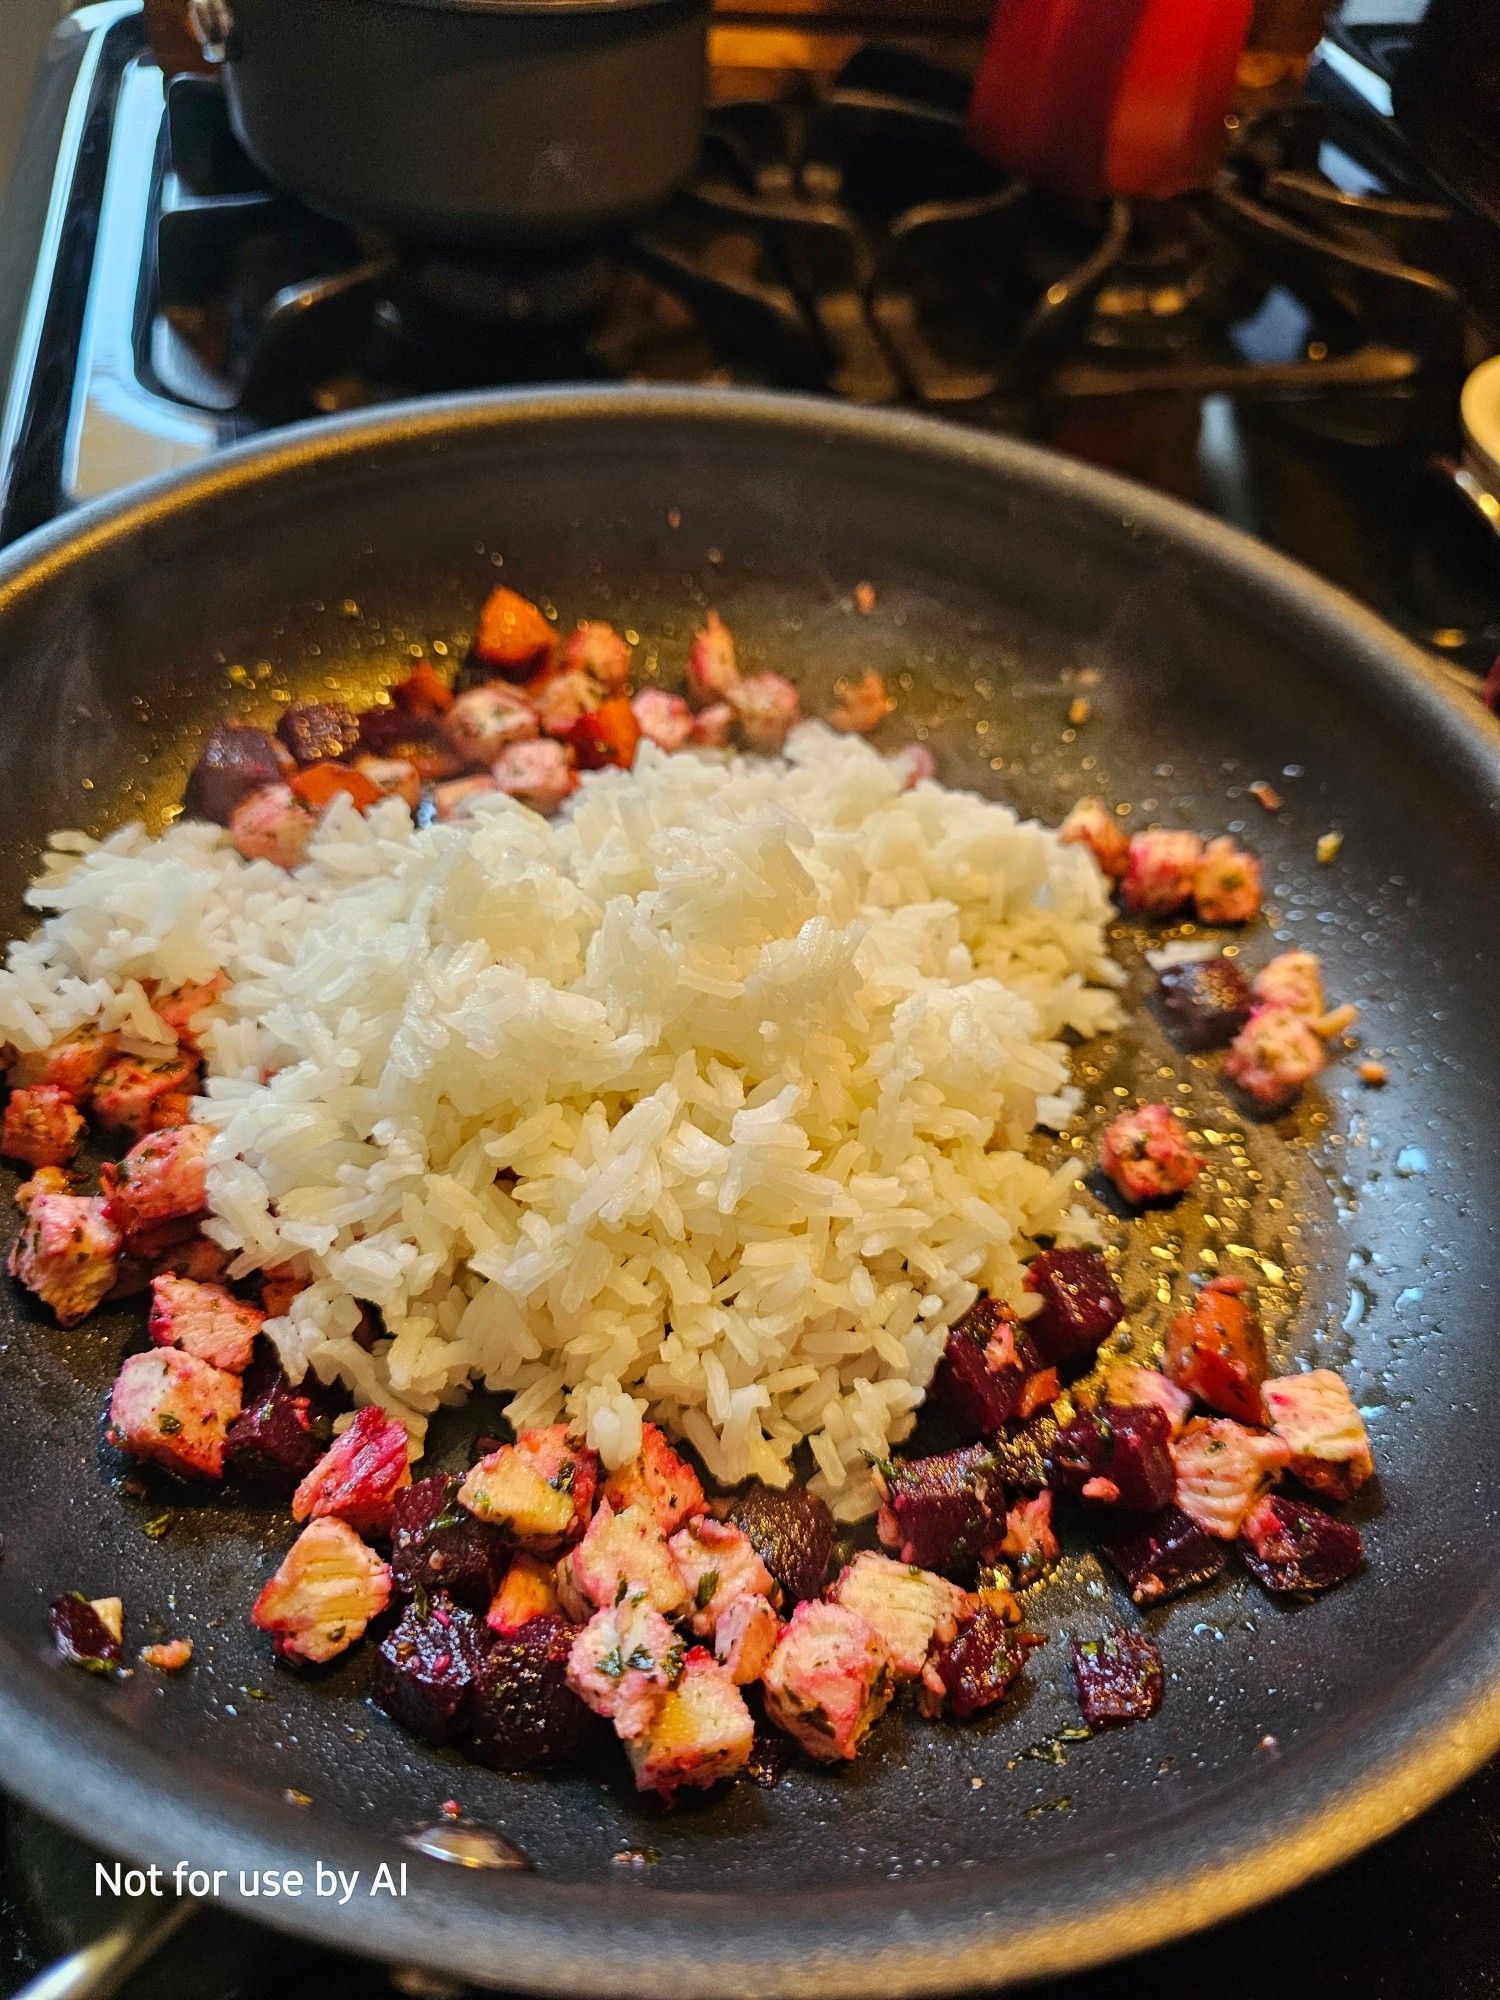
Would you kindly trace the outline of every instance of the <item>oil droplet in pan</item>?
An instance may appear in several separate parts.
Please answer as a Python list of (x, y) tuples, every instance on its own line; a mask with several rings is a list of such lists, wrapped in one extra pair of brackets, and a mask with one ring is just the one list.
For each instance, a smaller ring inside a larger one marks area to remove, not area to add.
[(536, 1865), (523, 1851), (495, 1831), (470, 1822), (447, 1822), (422, 1826), (401, 1837), (405, 1844), (430, 1857), (466, 1868), (533, 1871)]

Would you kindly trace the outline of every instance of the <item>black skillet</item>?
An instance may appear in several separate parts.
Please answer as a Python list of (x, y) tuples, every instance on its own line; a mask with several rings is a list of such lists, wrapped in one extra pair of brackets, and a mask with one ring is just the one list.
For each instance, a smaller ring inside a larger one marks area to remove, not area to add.
[[(997, 1717), (968, 1729), (893, 1716), (851, 1770), (795, 1769), (662, 1817), (636, 1803), (618, 1771), (511, 1780), (419, 1748), (364, 1703), (358, 1655), (318, 1679), (275, 1668), (244, 1613), (288, 1533), (283, 1518), (123, 1492), (98, 1417), (134, 1312), (63, 1335), (11, 1296), (0, 1320), (0, 1779), (43, 1809), (130, 1858), (210, 1869), (360, 1869), (357, 1897), (250, 1903), (250, 1912), (328, 1943), (526, 1993), (753, 1996), (950, 1992), (1083, 1965), (1210, 1922), (1328, 1867), (1422, 1808), (1500, 1746), (1496, 1521), (1496, 941), (1500, 931), (1500, 731), (1456, 702), (1388, 630), (1302, 572), (1165, 500), (1027, 448), (913, 420), (756, 396), (626, 390), (437, 403), (291, 432), (47, 531), (0, 566), (0, 880), (13, 926), (48, 826), (103, 828), (173, 797), (196, 736), (225, 710), (270, 714), (288, 691), (375, 687), (420, 651), (460, 653), (478, 598), (501, 576), (575, 616), (609, 616), (640, 635), (640, 659), (671, 680), (704, 605), (722, 608), (750, 660), (794, 672), (816, 707), (839, 673), (881, 667), (901, 699), (886, 740), (927, 733), (944, 772), (1052, 818), (1083, 788), (1132, 803), (1136, 819), (1242, 830), (1265, 858), (1271, 915), (1244, 943), (1252, 964), (1286, 940), (1317, 944), (1335, 997), (1356, 999), (1391, 1081), (1376, 1093), (1342, 1060), (1294, 1119), (1250, 1125), (1224, 1095), (1214, 1062), (1177, 1056), (1147, 1009), (1080, 1069), (1107, 1110), (1112, 1086), (1182, 1097), (1214, 1149), (1203, 1197), (1142, 1224), (1114, 1220), (1134, 1329), (1144, 1344), (1207, 1256), (1255, 1277), (1280, 1353), (1345, 1368), (1370, 1418), (1381, 1493), (1358, 1512), (1371, 1560), (1359, 1579), (1314, 1605), (1270, 1601), (1241, 1577), (1143, 1618), (1169, 1662), (1166, 1704), (1152, 1723), (1078, 1743), (1062, 1637), (1137, 1616), (1079, 1545), (1032, 1616), (1055, 1637)], [(44, 1606), (64, 1588), (124, 1595), (133, 1640), (186, 1631), (198, 1648), (188, 1673), (98, 1683), (49, 1657)], [(398, 1845), (450, 1798), (532, 1856), (534, 1875), (466, 1872)], [(405, 1898), (366, 1894), (379, 1862), (408, 1861)], [(1122, 931), (1122, 952), (1142, 993), (1141, 936)], [(1271, 814), (1246, 789), (1260, 779), (1285, 799)], [(1314, 843), (1333, 830), (1345, 843), (1325, 867)], [(873, 614), (850, 605), (860, 581), (877, 586)]]

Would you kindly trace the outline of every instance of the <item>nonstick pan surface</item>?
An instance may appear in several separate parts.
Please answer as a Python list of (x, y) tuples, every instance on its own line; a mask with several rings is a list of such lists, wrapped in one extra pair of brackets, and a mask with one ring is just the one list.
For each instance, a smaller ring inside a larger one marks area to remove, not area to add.
[[(1279, 1355), (1344, 1369), (1368, 1415), (1380, 1492), (1357, 1511), (1370, 1561), (1357, 1580), (1315, 1605), (1271, 1601), (1241, 1577), (1138, 1618), (1159, 1639), (1171, 1678), (1157, 1719), (1085, 1742), (1058, 1735), (1076, 1721), (1065, 1639), (1139, 1616), (1080, 1542), (1032, 1613), (1053, 1639), (994, 1718), (967, 1728), (894, 1715), (849, 1770), (792, 1769), (775, 1789), (747, 1784), (665, 1816), (637, 1803), (621, 1773), (507, 1778), (413, 1743), (363, 1700), (367, 1656), (312, 1678), (274, 1667), (247, 1607), (289, 1538), (286, 1517), (122, 1483), (99, 1419), (123, 1347), (142, 1338), (138, 1307), (60, 1333), (12, 1289), (0, 1302), (0, 1780), (51, 1814), (134, 1860), (226, 1870), (359, 1869), (356, 1896), (260, 1900), (249, 1912), (327, 1943), (521, 1992), (649, 1996), (950, 1993), (1084, 1965), (1211, 1922), (1329, 1866), (1412, 1815), (1500, 1746), (1496, 1296), (1500, 733), (1460, 706), (1391, 632), (1302, 572), (1165, 500), (1028, 448), (910, 419), (776, 397), (624, 390), (451, 401), (292, 431), (46, 531), (0, 564), (0, 891), (13, 932), (48, 827), (103, 829), (172, 801), (202, 730), (226, 712), (269, 716), (289, 694), (373, 690), (422, 651), (460, 655), (480, 596), (500, 578), (576, 616), (614, 618), (670, 684), (705, 605), (722, 610), (750, 663), (792, 672), (816, 709), (839, 675), (880, 667), (900, 698), (886, 741), (926, 734), (942, 772), (1054, 820), (1082, 790), (1131, 803), (1136, 820), (1240, 830), (1265, 859), (1271, 915), (1244, 943), (1252, 965), (1289, 941), (1313, 945), (1391, 1074), (1377, 1093), (1342, 1060), (1293, 1118), (1255, 1125), (1225, 1098), (1215, 1063), (1178, 1055), (1143, 1004), (1120, 1035), (1080, 1052), (1080, 1076), (1105, 1117), (1121, 1090), (1185, 1103), (1213, 1153), (1201, 1196), (1145, 1221), (1112, 1220), (1133, 1327), (1145, 1341), (1213, 1262), (1254, 1276)], [(187, 1632), (198, 1649), (187, 1673), (101, 1683), (52, 1658), (45, 1605), (65, 1588), (124, 1596), (132, 1641)], [(451, 1799), (533, 1857), (525, 1876), (446, 1867), (399, 1844)], [(453, 1463), (494, 1414), (477, 1406), (438, 1428)], [(405, 1897), (368, 1894), (379, 1863), (408, 1862)], [(1120, 929), (1135, 996), (1148, 990), (1140, 931)], [(1247, 792), (1260, 779), (1285, 799), (1271, 814)], [(1315, 843), (1341, 831), (1338, 860), (1320, 866)], [(860, 581), (877, 587), (870, 616), (851, 604)]]

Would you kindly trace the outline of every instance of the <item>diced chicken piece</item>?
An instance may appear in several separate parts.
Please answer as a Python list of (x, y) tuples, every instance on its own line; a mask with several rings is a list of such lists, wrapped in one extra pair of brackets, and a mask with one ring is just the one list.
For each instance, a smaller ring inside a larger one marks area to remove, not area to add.
[(534, 1617), (559, 1614), (560, 1608), (553, 1565), (521, 1552), (513, 1558), (488, 1608), (485, 1622), (491, 1630), (503, 1636), (511, 1635)]
[(143, 1664), (158, 1671), (171, 1672), (183, 1671), (190, 1663), (193, 1655), (193, 1643), (191, 1639), (180, 1637), (148, 1645), (141, 1649), (140, 1658)]
[(226, 974), (218, 971), (208, 981), (187, 983), (170, 991), (153, 995), (153, 1009), (184, 1047), (196, 1053), (201, 1016), (219, 1000), (230, 984)]
[(540, 814), (548, 816), (555, 812), (577, 787), (577, 776), (565, 746), (550, 740), (511, 745), (499, 756), (492, 767), (492, 775), (500, 790)]
[(1226, 1541), (1236, 1538), (1243, 1522), (1264, 1491), (1287, 1465), (1291, 1453), (1281, 1439), (1250, 1430), (1228, 1418), (1194, 1419), (1170, 1448), (1176, 1473), (1176, 1504), (1209, 1533)]
[(101, 1175), (107, 1214), (132, 1254), (148, 1255), (193, 1232), (207, 1208), (207, 1164), (213, 1135), (209, 1126), (186, 1124), (148, 1135), (131, 1148), (117, 1166)]
[(865, 1550), (836, 1578), (829, 1600), (861, 1615), (876, 1633), (890, 1656), (893, 1671), (900, 1680), (912, 1679), (920, 1674), (933, 1641), (944, 1642), (953, 1636), (966, 1594), (947, 1579), (913, 1565), (904, 1564)]
[(65, 1195), (71, 1193), (71, 1182), (68, 1174), (60, 1168), (42, 1167), (16, 1188), (14, 1198), (16, 1204), (23, 1214), (29, 1212), (33, 1202), (42, 1195)]
[(779, 754), (791, 729), (800, 719), (800, 698), (796, 687), (784, 677), (773, 672), (763, 672), (741, 680), (730, 695), (730, 703), (734, 710), (741, 740), (747, 749), (766, 756)]
[(264, 860), (288, 870), (295, 868), (303, 857), (318, 820), (316, 814), (282, 781), (248, 793), (235, 808), (228, 824), (235, 849), (247, 860)]
[(299, 766), (306, 766), (328, 761), (336, 762), (355, 750), (359, 742), (359, 724), (354, 712), (347, 704), (335, 699), (293, 704), (282, 713), (276, 724), (277, 737)]
[(573, 1641), (567, 1664), (567, 1684), (595, 1712), (611, 1721), (619, 1738), (627, 1744), (649, 1728), (666, 1696), (683, 1671), (684, 1641), (643, 1595), (634, 1594), (596, 1612)]
[(185, 1278), (204, 1284), (216, 1284), (223, 1280), (233, 1259), (232, 1254), (203, 1236), (195, 1236), (170, 1246), (153, 1260), (156, 1266), (155, 1274)]
[(692, 1602), (692, 1631), (705, 1638), (713, 1638), (722, 1612), (737, 1598), (751, 1593), (770, 1598), (777, 1586), (746, 1534), (734, 1524), (705, 1515), (694, 1518), (670, 1537), (669, 1547)]
[(867, 1734), (891, 1700), (895, 1686), (891, 1660), (883, 1641), (870, 1623), (857, 1612), (842, 1604), (808, 1601), (799, 1605), (784, 1630), (763, 1676), (767, 1714), (820, 1762), (854, 1758)]
[(650, 686), (636, 693), (631, 704), (641, 735), (669, 754), (684, 749), (694, 737), (694, 719), (692, 710), (684, 697)]
[(551, 664), (556, 645), (555, 629), (536, 605), (504, 585), (491, 592), (480, 608), (473, 644), (474, 657), (485, 666), (512, 680), (522, 680)]
[(1014, 1565), (1016, 1586), (1022, 1589), (1058, 1560), (1060, 1548), (1052, 1526), (1052, 1494), (1049, 1488), (1034, 1496), (1022, 1498), (1008, 1508), (1006, 1534), (999, 1552)]
[(660, 1429), (649, 1422), (642, 1427), (641, 1454), (608, 1474), (602, 1493), (616, 1509), (636, 1504), (654, 1518), (664, 1535), (671, 1535), (689, 1518), (707, 1511), (702, 1485), (691, 1465), (673, 1449)]
[(628, 1594), (640, 1591), (665, 1617), (682, 1613), (690, 1598), (658, 1522), (642, 1507), (630, 1505), (617, 1512), (604, 1498), (582, 1540), (559, 1563), (557, 1573), (558, 1592), (565, 1611), (581, 1622)]
[(596, 1453), (570, 1440), (566, 1423), (523, 1432), (514, 1444), (501, 1446), (471, 1467), (458, 1492), (459, 1503), (481, 1521), (503, 1530), (517, 1545), (534, 1554), (554, 1554), (580, 1536), (589, 1522), (598, 1480), (599, 1465)]
[(1261, 1387), (1266, 1416), (1275, 1433), (1290, 1453), (1289, 1470), (1306, 1486), (1335, 1501), (1347, 1500), (1374, 1477), (1374, 1464), (1366, 1427), (1343, 1379), (1334, 1372), (1326, 1369), (1270, 1379)]
[(370, 1621), (386, 1609), (392, 1588), (389, 1568), (344, 1521), (327, 1516), (308, 1523), (259, 1595), (251, 1615), (254, 1626), (273, 1635), (278, 1656), (317, 1665), (332, 1659), (362, 1637)]
[(89, 1600), (90, 1607), (109, 1636), (117, 1645), (123, 1645), (124, 1615), (123, 1599), (116, 1595)]
[(874, 731), (895, 706), (882, 676), (876, 671), (871, 670), (841, 689), (826, 713), (826, 721), (838, 732), (866, 735)]
[(593, 770), (611, 767), (629, 770), (633, 764), (641, 730), (631, 703), (624, 696), (614, 696), (584, 714), (564, 733), (579, 769)]
[(415, 764), (406, 758), (363, 755), (356, 759), (353, 768), (373, 785), (382, 797), (400, 797), (412, 812), (416, 811), (421, 802), (422, 778)]
[(716, 611), (710, 609), (692, 644), (685, 675), (687, 698), (698, 707), (728, 700), (741, 684), (734, 638)]
[(78, 1325), (103, 1302), (115, 1285), (122, 1242), (99, 1199), (60, 1194), (41, 1194), (31, 1199), (24, 1224), (9, 1254), (7, 1267), (11, 1275), (50, 1307), (61, 1326)]
[(1248, 923), (1260, 910), (1263, 898), (1261, 870), (1256, 858), (1227, 837), (1216, 838), (1208, 844), (1193, 876), (1192, 893), (1199, 918), (1205, 923), (1220, 925)]
[(1172, 915), (1185, 907), (1192, 897), (1194, 881), (1203, 853), (1203, 842), (1195, 833), (1153, 828), (1129, 838), (1126, 867), (1121, 883), (1121, 901), (1126, 909), (1137, 914)]
[(735, 711), (727, 701), (716, 701), (699, 710), (694, 718), (690, 742), (694, 748), (718, 749), (726, 747), (731, 741), (735, 720)]
[(583, 717), (600, 707), (604, 697), (598, 685), (589, 675), (577, 670), (554, 673), (540, 680), (529, 690), (542, 732), (553, 737), (567, 737)]
[(1165, 1104), (1148, 1103), (1120, 1115), (1106, 1128), (1101, 1142), (1100, 1166), (1128, 1202), (1135, 1204), (1173, 1198), (1183, 1193), (1196, 1179), (1204, 1163), (1190, 1145), (1183, 1127)]
[(662, 1702), (646, 1730), (625, 1744), (638, 1790), (655, 1793), (669, 1801), (683, 1788), (707, 1788), (736, 1774), (747, 1766), (754, 1746), (754, 1722), (741, 1694), (723, 1667), (706, 1652), (695, 1648), (688, 1656), (679, 1680)]
[(1159, 1371), (1126, 1360), (1111, 1365), (1104, 1382), (1104, 1401), (1127, 1406), (1145, 1405), (1157, 1407), (1166, 1419), (1172, 1436), (1179, 1435), (1192, 1410), (1192, 1396)]
[(606, 621), (581, 621), (568, 638), (563, 648), (560, 664), (564, 671), (579, 670), (589, 675), (607, 694), (621, 694), (628, 684), (632, 651), (624, 636)]
[(1065, 843), (1084, 845), (1090, 850), (1103, 873), (1112, 880), (1120, 880), (1126, 873), (1130, 851), (1130, 838), (1115, 815), (1101, 799), (1089, 797), (1078, 801), (1065, 818), (1058, 830), (1058, 838)]
[(293, 1518), (299, 1521), (334, 1516), (360, 1533), (383, 1534), (389, 1531), (395, 1494), (411, 1483), (408, 1434), (404, 1425), (373, 1404), (358, 1411), (351, 1422), (297, 1487), (290, 1502)]
[(154, 1130), (183, 1124), (186, 1099), (195, 1089), (199, 1077), (196, 1059), (185, 1053), (175, 1058), (154, 1060), (124, 1055), (114, 1057), (100, 1070), (90, 1093), (89, 1107), (94, 1120), (107, 1131), (139, 1137)]
[(522, 692), (503, 683), (492, 682), (466, 691), (455, 698), (446, 716), (447, 733), (468, 766), (489, 766), (508, 745), (535, 738), (540, 733), (537, 711)]
[(368, 709), (359, 716), (361, 750), (372, 758), (401, 760), (413, 766), (422, 783), (438, 783), (458, 776), (464, 765), (447, 734), (442, 713), (434, 709), (414, 710), (392, 705)]
[(84, 1121), (69, 1094), (58, 1085), (40, 1084), (11, 1090), (0, 1129), (0, 1153), (35, 1168), (62, 1166), (74, 1156), (84, 1131)]
[(1323, 1043), (1306, 1017), (1286, 1006), (1259, 1006), (1231, 1044), (1225, 1064), (1226, 1075), (1256, 1107), (1269, 1112), (1284, 1111), (1325, 1066), (1326, 1055)]
[(714, 1652), (736, 1685), (748, 1685), (761, 1678), (776, 1646), (781, 1630), (781, 1622), (767, 1597), (751, 1594), (736, 1598), (719, 1612), (714, 1633)]
[(1288, 1009), (1311, 1019), (1322, 1016), (1326, 1009), (1320, 962), (1316, 954), (1305, 950), (1292, 950), (1276, 955), (1251, 980), (1251, 990), (1256, 1000), (1264, 1006)]
[(277, 783), (290, 757), (266, 731), (252, 726), (232, 723), (219, 726), (209, 736), (186, 786), (185, 807), (189, 814), (228, 826), (236, 809), (248, 795)]
[(1190, 1309), (1175, 1316), (1166, 1334), (1164, 1370), (1174, 1383), (1219, 1413), (1254, 1427), (1262, 1422), (1260, 1386), (1268, 1371), (1265, 1337), (1245, 1297), (1247, 1286), (1242, 1278), (1215, 1279), (1201, 1289)]
[(477, 799), (493, 794), (501, 788), (493, 775), (487, 773), (447, 781), (433, 786), (432, 801), (434, 817), (445, 824), (466, 814)]
[(925, 743), (912, 743), (887, 754), (885, 761), (899, 774), (903, 790), (913, 789), (918, 783), (935, 779), (937, 771), (936, 758)]
[(223, 1475), (227, 1430), (241, 1410), (241, 1378), (175, 1348), (158, 1348), (129, 1356), (124, 1362), (112, 1390), (107, 1435), (110, 1442), (127, 1453), (185, 1476), (218, 1480)]
[(266, 1316), (258, 1308), (237, 1299), (221, 1285), (200, 1283), (167, 1274), (152, 1278), (148, 1331), (155, 1345), (175, 1347), (230, 1373), (243, 1374), (252, 1357), (254, 1343)]
[(82, 1030), (44, 1050), (20, 1056), (10, 1070), (9, 1081), (15, 1087), (43, 1084), (59, 1087), (78, 1105), (88, 1096), (101, 1070), (116, 1052), (118, 1036)]

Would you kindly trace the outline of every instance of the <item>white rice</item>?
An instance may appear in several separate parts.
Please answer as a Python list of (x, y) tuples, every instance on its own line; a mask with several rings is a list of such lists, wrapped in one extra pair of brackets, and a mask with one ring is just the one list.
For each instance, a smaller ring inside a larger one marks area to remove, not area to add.
[[(1030, 1239), (1093, 1240), (1071, 1164), (1049, 1171), (1019, 1150), (1035, 1126), (1064, 1124), (1075, 1106), (1064, 1031), (1087, 1037), (1116, 1020), (1105, 885), (1089, 854), (998, 805), (927, 781), (911, 791), (868, 746), (809, 723), (793, 734), (785, 760), (662, 754), (643, 744), (634, 772), (586, 777), (570, 814), (550, 824), (497, 794), (460, 823), (417, 830), (397, 800), (361, 818), (340, 801), (295, 874), (239, 859), (220, 828), (184, 820), (154, 839), (134, 825), (100, 843), (60, 833), (29, 900), (47, 919), (0, 973), (0, 1037), (28, 1050), (96, 1018), (146, 1049), (166, 1034), (139, 982), (173, 986), (224, 969), (233, 983), (204, 1036), (209, 1091), (194, 1113), (216, 1126), (209, 1234), (235, 1253), (235, 1276), (291, 1260), (312, 1282), (269, 1331), (291, 1373), (341, 1378), (412, 1425), (477, 1382), (507, 1393), (518, 1426), (569, 1416), (612, 1465), (633, 1453), (645, 1415), (692, 1442), (717, 1480), (784, 1479), (793, 1447), (809, 1442), (823, 1491), (845, 1518), (869, 1508), (866, 1463), (908, 1432), (949, 1326), (983, 1288), (1017, 1302)], [(362, 1301), (379, 1309), (390, 1337), (368, 1354), (355, 1341)]]

